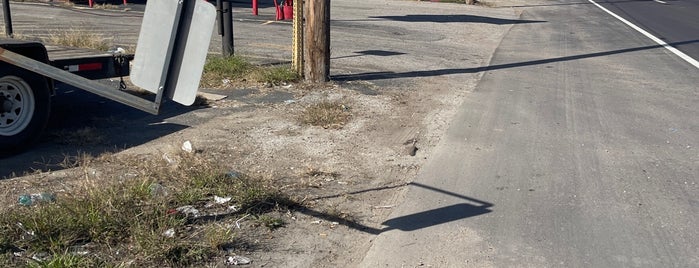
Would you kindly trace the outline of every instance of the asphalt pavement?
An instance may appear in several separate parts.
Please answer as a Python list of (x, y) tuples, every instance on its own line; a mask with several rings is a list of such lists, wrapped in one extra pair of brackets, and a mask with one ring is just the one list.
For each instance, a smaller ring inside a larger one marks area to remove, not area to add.
[(592, 5), (576, 2), (558, 1), (552, 4), (523, 7), (521, 20), (541, 22), (515, 24), (502, 41), (489, 65), (482, 68), (485, 74), (474, 92), (466, 96), (446, 135), (405, 195), (404, 200), (384, 223), (388, 230), (377, 236), (360, 267), (699, 267), (699, 231), (696, 227), (699, 211), (699, 70)]
[(617, 0), (604, 0), (597, 2), (614, 13), (637, 25), (657, 37), (695, 59), (699, 59), (699, 1), (693, 0), (659, 0), (639, 1)]

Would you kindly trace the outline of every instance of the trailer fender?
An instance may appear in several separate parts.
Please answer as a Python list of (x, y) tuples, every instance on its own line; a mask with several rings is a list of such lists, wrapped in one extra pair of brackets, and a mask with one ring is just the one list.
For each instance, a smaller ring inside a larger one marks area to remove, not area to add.
[[(23, 69), (6, 62), (0, 62), (0, 157), (13, 154), (26, 148), (36, 141), (47, 124), (50, 113), (51, 93), (50, 80), (41, 75)], [(42, 45), (8, 46), (2, 43), (2, 47), (38, 60), (48, 61), (46, 51)]]

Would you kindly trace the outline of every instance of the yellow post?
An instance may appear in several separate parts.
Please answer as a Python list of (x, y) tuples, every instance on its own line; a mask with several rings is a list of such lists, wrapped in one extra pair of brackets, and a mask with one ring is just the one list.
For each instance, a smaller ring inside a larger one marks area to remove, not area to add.
[(303, 25), (304, 15), (303, 10), (304, 0), (295, 0), (293, 4), (294, 13), (293, 20), (293, 38), (292, 67), (298, 75), (303, 76)]

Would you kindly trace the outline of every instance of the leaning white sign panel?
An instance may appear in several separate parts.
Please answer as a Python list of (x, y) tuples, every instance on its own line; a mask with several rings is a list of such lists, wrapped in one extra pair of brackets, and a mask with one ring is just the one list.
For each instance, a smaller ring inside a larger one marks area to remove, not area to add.
[(147, 4), (140, 32), (132, 70), (131, 79), (135, 85), (156, 94), (162, 87), (166, 96), (179, 103), (190, 106), (195, 100), (207, 54), (216, 16), (216, 11), (214, 6), (203, 0), (186, 0), (182, 1), (170, 0), (150, 0)]

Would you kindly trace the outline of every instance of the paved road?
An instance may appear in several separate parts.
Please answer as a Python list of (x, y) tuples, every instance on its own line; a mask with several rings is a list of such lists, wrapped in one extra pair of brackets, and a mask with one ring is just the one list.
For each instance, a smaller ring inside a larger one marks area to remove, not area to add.
[(699, 59), (699, 1), (693, 0), (669, 0), (647, 1), (609, 0), (596, 1), (617, 15), (621, 16), (668, 43), (674, 46), (695, 59)]
[(699, 267), (699, 228), (699, 126), (699, 70), (591, 5), (562, 1), (555, 4), (526, 8), (520, 19), (546, 22), (514, 25), (499, 47), (476, 91), (468, 95), (445, 137), (406, 195), (405, 200), (384, 223), (390, 230), (378, 235), (360, 267)]

